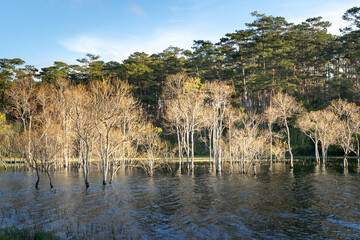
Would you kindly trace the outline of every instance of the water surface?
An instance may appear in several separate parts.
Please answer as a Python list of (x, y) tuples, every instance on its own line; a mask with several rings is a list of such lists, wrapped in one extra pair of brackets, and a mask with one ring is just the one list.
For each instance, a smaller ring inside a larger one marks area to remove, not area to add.
[(194, 174), (158, 173), (152, 178), (147, 177), (141, 170), (129, 169), (120, 171), (112, 185), (102, 186), (100, 173), (91, 172), (89, 189), (85, 190), (81, 173), (70, 171), (57, 172), (53, 173), (55, 189), (50, 189), (45, 174), (41, 179), (39, 191), (33, 187), (37, 177), (31, 172), (0, 172), (0, 226), (34, 229), (42, 229), (53, 232), (64, 239), (79, 238), (93, 239), (116, 238), (155, 239), (240, 239), (244, 238), (265, 239), (287, 239), (291, 238), (304, 239), (354, 239), (360, 237), (360, 174), (355, 167), (345, 171), (337, 165), (317, 166), (311, 162), (295, 162), (295, 169), (290, 171), (288, 163), (277, 163), (272, 166), (262, 165), (256, 176), (250, 174), (246, 175), (222, 173), (217, 175), (205, 165), (198, 165)]

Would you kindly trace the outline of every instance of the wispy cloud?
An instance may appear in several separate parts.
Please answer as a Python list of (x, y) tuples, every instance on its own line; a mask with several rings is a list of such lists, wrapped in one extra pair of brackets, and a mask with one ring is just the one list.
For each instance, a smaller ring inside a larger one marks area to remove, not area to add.
[(108, 61), (113, 60), (120, 61), (126, 59), (131, 54), (135, 52), (145, 52), (149, 54), (162, 52), (165, 49), (170, 46), (174, 46), (186, 49), (190, 49), (193, 43), (193, 40), (199, 39), (203, 39), (203, 36), (201, 36), (192, 30), (186, 29), (171, 30), (165, 29), (154, 31), (154, 33), (150, 36), (146, 37), (133, 37), (127, 40), (107, 39), (99, 36), (91, 35), (80, 35), (60, 41), (59, 43), (65, 48), (70, 51), (80, 53), (90, 53), (100, 55), (103, 60)]
[(130, 3), (128, 9), (128, 11), (139, 17), (146, 17), (146, 14), (144, 10), (139, 6), (133, 3)]
[(315, 10), (312, 12), (316, 12), (316, 14), (311, 16), (307, 16), (303, 18), (299, 19), (293, 19), (289, 18), (288, 21), (296, 23), (300, 23), (304, 21), (308, 18), (320, 16), (322, 17), (324, 21), (328, 21), (331, 22), (332, 26), (328, 29), (329, 33), (339, 35), (340, 33), (339, 29), (343, 28), (349, 25), (349, 23), (343, 20), (342, 21), (342, 16), (346, 11), (347, 10), (353, 6), (350, 4), (332, 4), (328, 6), (327, 6), (322, 9)]

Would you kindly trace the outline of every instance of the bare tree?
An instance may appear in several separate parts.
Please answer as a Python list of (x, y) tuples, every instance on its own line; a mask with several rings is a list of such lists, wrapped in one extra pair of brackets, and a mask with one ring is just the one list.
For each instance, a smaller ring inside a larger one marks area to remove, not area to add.
[[(89, 156), (91, 149), (92, 140), (94, 137), (94, 130), (95, 126), (93, 118), (93, 112), (92, 103), (89, 95), (87, 91), (83, 85), (79, 85), (67, 93), (71, 94), (72, 98), (70, 103), (73, 109), (70, 116), (74, 124), (73, 125), (74, 131), (79, 138), (80, 139), (79, 144), (78, 152), (81, 157), (82, 161), (84, 178), (86, 188), (90, 187), (89, 186), (88, 175), (89, 177)], [(82, 155), (82, 144), (86, 145), (85, 146), (85, 153), (86, 154)]]
[(155, 127), (148, 121), (144, 121), (140, 130), (139, 131), (140, 137), (140, 142), (144, 149), (144, 154), (145, 159), (139, 162), (149, 176), (153, 176), (155, 169), (163, 165), (164, 163), (164, 159), (162, 155), (166, 149), (164, 144), (160, 138), (160, 134), (163, 130), (161, 128)]
[(336, 132), (338, 119), (335, 114), (327, 109), (319, 111), (318, 112), (318, 119), (316, 123), (318, 132), (318, 137), (321, 144), (322, 154), (322, 158), (324, 164), (327, 160), (327, 154), (329, 146), (336, 143), (336, 137), (337, 133)]
[(179, 168), (181, 172), (183, 161), (183, 152), (185, 148), (184, 143), (186, 133), (185, 132), (185, 128), (181, 114), (181, 109), (179, 96), (182, 92), (182, 89), (185, 82), (189, 80), (189, 76), (184, 73), (180, 73), (168, 76), (165, 83), (162, 96), (164, 103), (165, 114), (164, 117), (168, 124), (170, 128), (170, 132), (176, 132), (178, 145)]
[(203, 115), (205, 94), (203, 88), (203, 86), (198, 78), (190, 78), (183, 74), (179, 74), (168, 78), (166, 85), (164, 96), (167, 101), (165, 119), (169, 122), (171, 127), (176, 130), (178, 139), (179, 155), (179, 168), (182, 163), (182, 150), (185, 149), (187, 160), (187, 168), (190, 169), (190, 165), (189, 161), (191, 152), (191, 169), (194, 170), (194, 136), (197, 131), (201, 130), (202, 124), (204, 117)]
[(138, 149), (139, 133), (138, 131), (141, 124), (141, 114), (140, 107), (138, 103), (135, 99), (129, 96), (123, 98), (122, 104), (119, 108), (122, 113), (119, 119), (118, 125), (113, 129), (113, 133), (111, 137), (112, 138), (111, 142), (113, 142), (113, 152), (111, 155), (113, 159), (110, 170), (110, 179), (109, 183), (111, 184), (114, 176), (118, 170), (121, 166), (125, 166), (126, 159), (130, 157), (132, 151), (132, 155), (135, 156)]
[(310, 112), (306, 112), (297, 122), (297, 127), (299, 127), (303, 133), (311, 139), (315, 145), (315, 154), (316, 162), (320, 164), (319, 148), (318, 150), (319, 140), (319, 126), (318, 121), (320, 120), (321, 116), (319, 115), (320, 111), (314, 111)]
[(38, 113), (35, 118), (36, 123), (36, 135), (33, 141), (34, 150), (36, 157), (34, 160), (36, 162), (35, 167), (38, 174), (39, 166), (41, 170), (46, 172), (50, 182), (50, 187), (53, 188), (52, 179), (50, 173), (50, 169), (56, 160), (56, 156), (57, 156), (61, 149), (60, 135), (58, 133), (59, 126), (58, 125), (55, 117), (57, 113), (55, 105), (56, 105), (55, 98), (55, 92), (53, 88), (48, 85), (42, 84), (39, 88), (37, 94), (37, 99), (38, 107), (42, 109)]
[(273, 135), (274, 137), (273, 130), (273, 126), (276, 121), (278, 117), (277, 109), (271, 106), (265, 110), (265, 118), (268, 123), (269, 137), (269, 143), (270, 149), (269, 153), (270, 159), (270, 163), (272, 163), (273, 151)]
[(36, 104), (36, 84), (33, 79), (29, 76), (23, 76), (16, 80), (10, 88), (8, 88), (5, 94), (7, 100), (9, 104), (6, 106), (8, 111), (19, 120), (21, 121), (24, 131), (23, 133), (26, 137), (26, 145), (24, 148), (27, 162), (31, 161), (32, 157), (32, 151), (31, 153), (32, 145), (32, 139), (33, 120), (35, 113), (37, 105)]
[(343, 149), (344, 153), (343, 165), (347, 168), (348, 165), (347, 155), (351, 152), (357, 153), (356, 148), (354, 142), (354, 138), (359, 130), (358, 129), (358, 122), (357, 124), (359, 113), (359, 107), (354, 103), (350, 103), (345, 100), (338, 99), (340, 100), (333, 100), (329, 107), (332, 112), (338, 117), (339, 121), (336, 122), (336, 136), (337, 144)]
[(72, 105), (70, 104), (72, 96), (69, 93), (70, 85), (70, 81), (66, 79), (62, 78), (56, 78), (54, 83), (55, 89), (54, 101), (55, 101), (58, 122), (61, 127), (59, 133), (61, 135), (61, 139), (63, 147), (62, 150), (63, 164), (65, 168), (68, 167), (71, 153), (71, 140), (72, 142), (71, 133), (71, 123)]
[(10, 147), (10, 140), (9, 133), (11, 130), (10, 124), (9, 126), (7, 123), (5, 114), (1, 113), (0, 114), (0, 161), (3, 165), (5, 170), (7, 170), (7, 167), (3, 158), (4, 154), (7, 153)]
[(178, 147), (179, 168), (181, 172), (181, 170), (183, 162), (183, 158), (184, 144), (183, 144), (185, 133), (185, 128), (182, 119), (182, 115), (180, 114), (181, 110), (180, 106), (179, 101), (178, 99), (170, 99), (172, 100), (168, 100), (168, 103), (166, 111), (165, 118), (169, 123), (170, 128), (170, 132), (175, 132), (177, 137)]
[[(125, 129), (131, 119), (126, 117), (130, 116), (125, 113), (129, 110), (136, 107), (137, 103), (132, 97), (129, 85), (118, 80), (108, 79), (103, 79), (103, 82), (93, 82), (90, 88), (90, 92), (92, 101), (93, 115), (96, 128), (98, 143), (98, 153), (100, 157), (102, 165), (103, 185), (106, 185), (109, 168), (109, 159), (114, 156), (115, 152), (123, 142), (117, 141), (112, 137), (114, 133), (117, 133), (117, 129)], [(128, 132), (124, 132), (125, 136)]]
[(226, 112), (226, 126), (228, 130), (227, 132), (228, 144), (228, 156), (230, 163), (230, 173), (234, 172), (233, 171), (233, 151), (234, 147), (233, 146), (235, 141), (234, 136), (234, 130), (236, 127), (236, 123), (238, 123), (240, 119), (239, 117), (239, 113), (233, 109), (234, 108), (229, 107)]
[[(247, 114), (243, 112), (240, 112), (238, 126), (238, 128), (235, 128), (233, 134), (233, 145), (232, 149), (234, 149), (233, 153), (235, 157), (235, 159), (239, 159), (239, 169), (243, 174), (248, 172), (252, 167), (254, 175), (256, 172), (256, 166), (260, 158), (262, 158), (268, 151), (268, 139), (264, 131), (265, 130), (260, 130), (259, 124), (263, 121), (260, 116), (252, 113)], [(247, 163), (248, 163), (248, 167), (246, 168)]]
[(223, 132), (225, 128), (225, 124), (224, 123), (225, 119), (225, 115), (226, 109), (230, 108), (230, 102), (231, 94), (235, 91), (232, 87), (225, 84), (221, 82), (210, 82), (212, 83), (207, 83), (205, 87), (207, 95), (208, 103), (212, 111), (211, 117), (212, 119), (212, 133), (213, 155), (215, 163), (215, 167), (217, 172), (222, 172), (222, 158), (223, 152), (222, 154), (223, 144)]
[(302, 107), (297, 103), (294, 97), (287, 95), (289, 94), (282, 93), (280, 92), (273, 97), (273, 106), (276, 110), (278, 116), (277, 121), (278, 119), (279, 123), (285, 127), (286, 135), (287, 135), (288, 151), (290, 154), (290, 168), (293, 168), (293, 155), (291, 147), (291, 140), (290, 135), (289, 120), (294, 117), (300, 112), (302, 111)]

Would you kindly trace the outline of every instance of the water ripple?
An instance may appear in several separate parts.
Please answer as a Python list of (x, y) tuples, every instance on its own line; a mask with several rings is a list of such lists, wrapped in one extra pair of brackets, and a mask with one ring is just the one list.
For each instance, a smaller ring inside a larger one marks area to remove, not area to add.
[(54, 232), (63, 239), (133, 238), (138, 239), (244, 239), (253, 238), (258, 239), (291, 238), (306, 239), (357, 238), (360, 234), (360, 188), (359, 184), (360, 176), (357, 172), (342, 173), (335, 169), (318, 169), (311, 165), (306, 168), (303, 166), (292, 173), (285, 164), (274, 164), (272, 170), (263, 165), (260, 172), (257, 176), (236, 174), (232, 175), (225, 174), (217, 175), (203, 167), (193, 175), (159, 174), (150, 178), (138, 172), (120, 173), (113, 184), (105, 187), (101, 185), (101, 175), (91, 171), (90, 189), (85, 190), (82, 176), (75, 172), (58, 172), (53, 174), (55, 188), (50, 190), (45, 176), (41, 179), (39, 191), (34, 188), (35, 177), (34, 173), (11, 172), (0, 172), (0, 223), (1, 227), (40, 228)]

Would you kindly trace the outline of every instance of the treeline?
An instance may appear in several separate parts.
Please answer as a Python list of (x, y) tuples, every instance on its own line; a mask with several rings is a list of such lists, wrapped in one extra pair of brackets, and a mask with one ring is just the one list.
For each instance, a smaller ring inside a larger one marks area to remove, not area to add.
[[(331, 24), (320, 17), (311, 18), (300, 24), (289, 23), (282, 17), (275, 17), (253, 12), (254, 22), (246, 24), (247, 28), (228, 34), (217, 43), (201, 40), (195, 41), (192, 50), (185, 50), (172, 46), (158, 54), (134, 53), (121, 63), (101, 61), (99, 56), (88, 54), (75, 65), (57, 62), (38, 71), (35, 67), (27, 65), (20, 59), (0, 59), (0, 94), (3, 113), (1, 117), (1, 156), (21, 156), (35, 172), (46, 171), (51, 180), (49, 169), (61, 164), (67, 167), (71, 158), (78, 158), (83, 168), (87, 187), (88, 164), (90, 156), (99, 160), (103, 174), (103, 183), (111, 181), (118, 168), (125, 164), (140, 164), (151, 175), (156, 167), (165, 163), (154, 160), (160, 156), (164, 159), (170, 154), (179, 156), (180, 169), (186, 156), (187, 169), (193, 169), (193, 161), (197, 145), (204, 144), (217, 171), (222, 171), (223, 161), (228, 160), (232, 170), (233, 160), (242, 163), (242, 171), (255, 167), (257, 158), (283, 156), (288, 151), (292, 163), (293, 158), (290, 133), (299, 135), (299, 128), (315, 143), (316, 159), (319, 160), (319, 144), (325, 161), (329, 145), (339, 145), (344, 153), (344, 166), (347, 155), (353, 152), (359, 155), (358, 144), (357, 107), (360, 103), (359, 93), (360, 43), (360, 7), (353, 7), (343, 15), (343, 19), (349, 22), (349, 27), (342, 29), (340, 36), (331, 35), (326, 31)], [(146, 161), (135, 161), (139, 157), (145, 157)], [(320, 130), (324, 125), (327, 130)]]
[(158, 107), (158, 100), (162, 92), (166, 76), (185, 71), (190, 77), (199, 77), (203, 82), (217, 80), (232, 85), (236, 91), (233, 97), (236, 102), (248, 110), (264, 111), (270, 103), (271, 96), (274, 92), (285, 91), (294, 96), (308, 108), (324, 108), (332, 99), (341, 97), (359, 103), (359, 95), (357, 90), (359, 83), (359, 8), (355, 7), (348, 10), (343, 17), (349, 23), (349, 27), (342, 29), (341, 37), (329, 34), (327, 30), (331, 24), (320, 17), (311, 18), (300, 24), (289, 23), (282, 17), (267, 16), (256, 12), (252, 13), (255, 19), (252, 23), (248, 23), (246, 29), (227, 34), (217, 43), (201, 40), (194, 41), (193, 50), (185, 50), (174, 47), (170, 47), (161, 53), (149, 55), (145, 53), (135, 52), (121, 63), (113, 61), (103, 63), (98, 56), (87, 54), (86, 58), (78, 59), (79, 64), (71, 65), (61, 62), (55, 62), (53, 66), (43, 68), (39, 71), (31, 66), (20, 67), (25, 63), (20, 59), (1, 59), (1, 89), (15, 79), (17, 74), (29, 74), (45, 82), (52, 83), (58, 76), (71, 80), (72, 84), (87, 84), (96, 80), (100, 80), (105, 76), (112, 76), (128, 82), (132, 87), (136, 98), (140, 100), (150, 113), (156, 115)]

